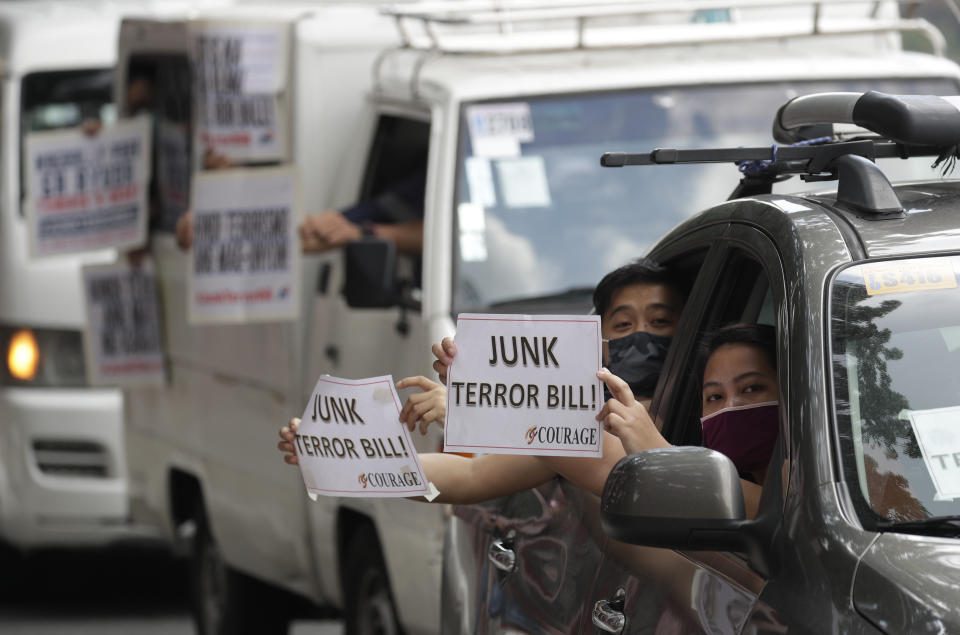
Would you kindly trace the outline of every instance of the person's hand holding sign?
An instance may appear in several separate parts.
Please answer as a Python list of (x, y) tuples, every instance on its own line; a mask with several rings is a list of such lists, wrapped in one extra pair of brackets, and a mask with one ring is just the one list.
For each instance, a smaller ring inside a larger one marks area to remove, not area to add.
[(408, 397), (400, 413), (400, 422), (405, 424), (412, 433), (419, 421), (420, 434), (426, 434), (429, 424), (435, 422), (442, 426), (444, 421), (446, 408), (446, 391), (445, 387), (422, 376), (402, 378), (396, 385), (397, 388), (419, 387), (422, 392), (413, 394)]
[(626, 453), (631, 454), (644, 450), (671, 446), (660, 433), (643, 404), (635, 398), (629, 384), (603, 367), (597, 375), (606, 385), (613, 397), (606, 402), (596, 418), (603, 426), (604, 430), (618, 437)]
[(436, 359), (433, 363), (433, 368), (438, 374), (441, 383), (445, 385), (447, 382), (447, 371), (452, 362), (457, 350), (453, 338), (446, 337), (441, 342), (432, 344), (432, 351)]
[(285, 453), (283, 457), (284, 461), (290, 465), (299, 465), (299, 459), (295, 449), (296, 434), (300, 423), (300, 418), (293, 417), (290, 421), (288, 425), (281, 428), (279, 434), (282, 440), (277, 446), (279, 450)]

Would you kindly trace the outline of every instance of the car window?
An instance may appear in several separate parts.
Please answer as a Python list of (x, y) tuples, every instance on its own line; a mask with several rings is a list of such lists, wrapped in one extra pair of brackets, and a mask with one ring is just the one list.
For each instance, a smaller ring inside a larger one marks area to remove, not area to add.
[(191, 74), (188, 58), (181, 54), (140, 54), (131, 56), (128, 64), (121, 107), (124, 116), (148, 114), (153, 120), (153, 150), (152, 173), (149, 190), (150, 204), (150, 231), (173, 232), (178, 218), (188, 209), (190, 196), (190, 178), (192, 171), (192, 151), (190, 121), (191, 115)]
[[(368, 155), (366, 167), (358, 198), (357, 208), (375, 203), (390, 218), (389, 222), (406, 223), (423, 218), (424, 209), (427, 165), (431, 125), (429, 121), (390, 114), (380, 114)], [(398, 275), (402, 280), (409, 281), (416, 287), (420, 287), (421, 261), (404, 254), (398, 254)]]
[[(112, 96), (113, 78), (113, 69), (98, 69), (59, 71), (48, 71), (31, 73), (24, 76), (21, 83), (20, 119), (21, 123), (20, 156), (23, 157), (23, 146), (25, 135), (34, 132), (76, 127), (88, 119), (97, 119), (108, 125), (116, 119), (116, 111)], [(20, 161), (20, 197), (22, 202), (26, 195), (24, 184), (24, 168)], [(20, 215), (25, 212), (21, 203)]]
[(836, 417), (845, 472), (854, 489), (861, 493), (868, 520), (907, 521), (960, 513), (960, 371), (960, 256), (895, 260), (855, 265), (842, 271), (833, 282), (831, 300), (831, 330)]
[(701, 445), (701, 386), (705, 355), (700, 345), (707, 335), (723, 326), (737, 323), (750, 324), (761, 323), (775, 325), (774, 301), (768, 277), (761, 264), (755, 257), (736, 249), (727, 258), (703, 306), (687, 306), (684, 311), (696, 316), (697, 324), (685, 335), (690, 341), (685, 344), (691, 349), (682, 368), (683, 378), (660, 414), (665, 423), (663, 433), (671, 443), (682, 445)]

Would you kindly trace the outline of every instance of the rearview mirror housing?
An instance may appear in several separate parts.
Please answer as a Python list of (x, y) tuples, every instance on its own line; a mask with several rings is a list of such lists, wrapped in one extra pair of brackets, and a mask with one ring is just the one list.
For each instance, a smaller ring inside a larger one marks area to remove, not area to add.
[(632, 544), (686, 550), (747, 551), (750, 540), (749, 532), (741, 531), (747, 523), (743, 495), (738, 474), (730, 459), (718, 452), (705, 448), (679, 446), (645, 451), (621, 459), (608, 476), (602, 493), (601, 516), (604, 529), (613, 539)]
[(369, 237), (346, 244), (344, 249), (345, 271), (345, 280), (342, 293), (348, 305), (357, 308), (387, 308), (397, 305), (400, 300), (399, 286), (397, 280), (397, 257), (396, 246), (393, 241)]

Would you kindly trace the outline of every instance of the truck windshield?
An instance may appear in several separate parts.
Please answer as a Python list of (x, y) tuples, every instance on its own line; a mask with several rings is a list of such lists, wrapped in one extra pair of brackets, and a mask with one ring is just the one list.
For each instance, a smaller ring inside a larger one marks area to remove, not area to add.
[(837, 420), (848, 481), (857, 484), (876, 521), (906, 522), (960, 514), (960, 287), (960, 255), (875, 262), (853, 266), (840, 273), (832, 285), (831, 331)]
[[(645, 253), (655, 241), (681, 220), (727, 196), (737, 184), (739, 173), (731, 165), (700, 165), (614, 169), (600, 168), (599, 157), (606, 151), (644, 152), (659, 147), (697, 148), (772, 144), (771, 125), (774, 112), (791, 97), (815, 92), (876, 90), (897, 94), (956, 94), (956, 81), (938, 78), (865, 81), (822, 81), (680, 87), (557, 96), (465, 104), (462, 109), (455, 209), (454, 250), (454, 313), (475, 310), (506, 310), (551, 301), (560, 294), (585, 310), (589, 308), (589, 290), (609, 271)], [(892, 179), (933, 177), (929, 159), (897, 161), (883, 167)], [(799, 191), (806, 186), (797, 179), (778, 185), (779, 192)]]

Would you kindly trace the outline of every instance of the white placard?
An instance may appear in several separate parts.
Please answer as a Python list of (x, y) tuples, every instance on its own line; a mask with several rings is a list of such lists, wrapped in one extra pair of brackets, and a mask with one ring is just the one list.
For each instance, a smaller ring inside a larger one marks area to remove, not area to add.
[(35, 256), (47, 256), (109, 248), (123, 249), (143, 245), (146, 239), (148, 210), (147, 191), (151, 154), (150, 120), (146, 116), (120, 121), (92, 136), (77, 129), (30, 133), (26, 135), (24, 164), (26, 196), (26, 210), (29, 226), (31, 252)]
[(85, 266), (82, 271), (87, 325), (84, 335), (84, 342), (89, 380), (92, 385), (122, 385), (163, 384), (165, 380), (164, 355), (156, 276), (151, 261), (147, 259), (135, 267), (125, 261), (114, 264)]
[(191, 26), (191, 55), (195, 72), (196, 154), (199, 163), (208, 148), (236, 163), (274, 161), (283, 161), (287, 158), (288, 119), (284, 95), (289, 74), (290, 25), (286, 23), (198, 22)]
[(194, 237), (188, 291), (189, 321), (194, 323), (296, 320), (299, 306), (299, 272), (300, 250), (296, 234), (298, 219), (298, 190), (295, 170), (290, 167), (227, 170), (196, 173), (192, 191)]
[(161, 119), (157, 128), (156, 176), (162, 217), (161, 226), (167, 230), (174, 229), (177, 220), (189, 207), (191, 164), (188, 134), (186, 125)]
[(526, 156), (508, 159), (498, 159), (497, 164), (497, 170), (505, 205), (510, 208), (539, 207), (547, 207), (551, 205), (551, 200), (544, 160), (539, 156)]
[(466, 114), (473, 156), (480, 157), (514, 157), (521, 155), (520, 144), (534, 141), (534, 129), (529, 104), (522, 102), (513, 103), (472, 105), (467, 107)]
[(908, 411), (908, 415), (925, 463), (935, 487), (939, 499), (951, 499), (960, 498), (960, 406), (936, 409)]
[(398, 421), (401, 407), (392, 377), (386, 376), (357, 380), (320, 376), (301, 418), (301, 423), (294, 443), (305, 485), (312, 498), (318, 495), (350, 497), (409, 497), (428, 493), (428, 483), (406, 427)]
[(546, 456), (602, 456), (601, 424), (595, 418), (603, 403), (602, 383), (595, 376), (601, 366), (600, 316), (461, 314), (458, 318), (456, 341), (458, 352), (448, 372), (446, 419), (444, 433), (444, 451), (527, 454)]
[(484, 157), (469, 157), (465, 159), (464, 165), (469, 189), (469, 198), (471, 203), (482, 208), (496, 207), (497, 200), (491, 164), (490, 160)]

